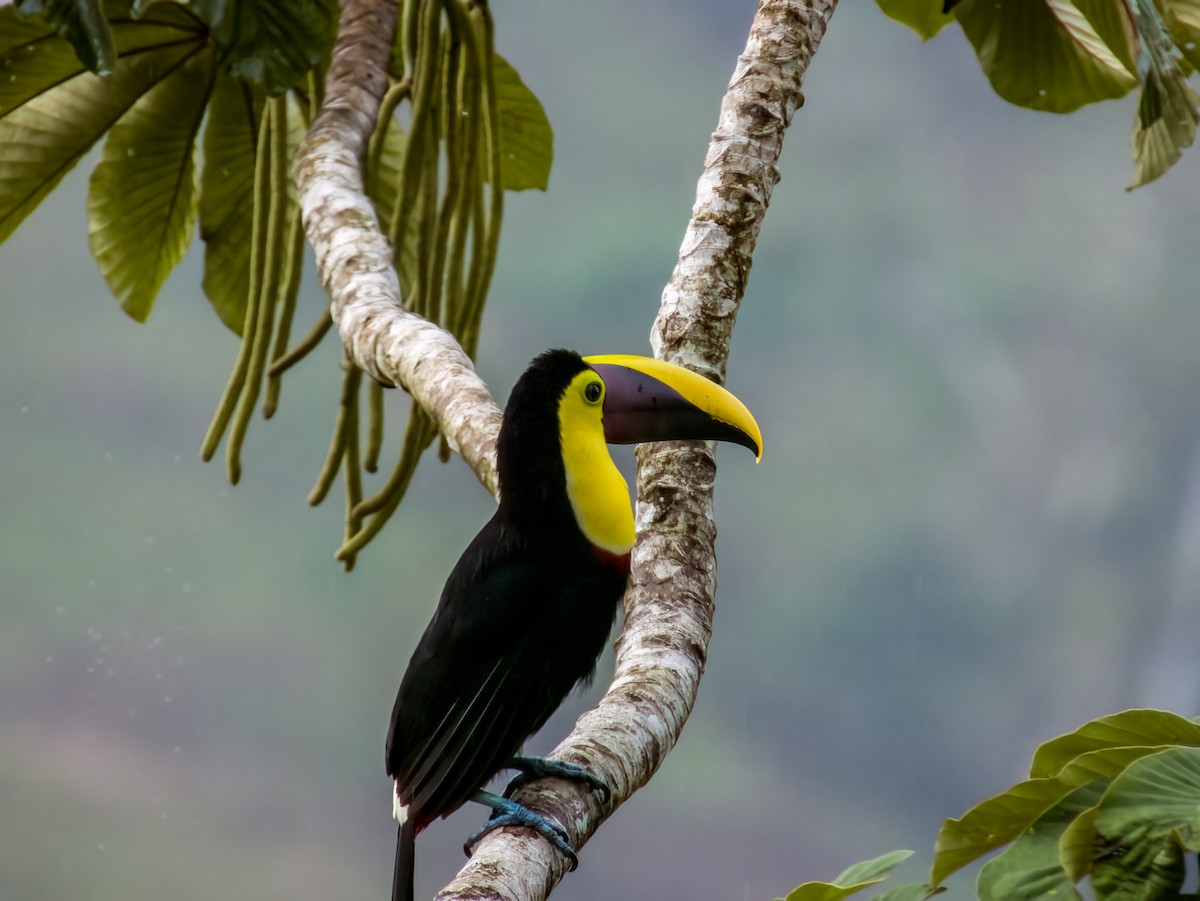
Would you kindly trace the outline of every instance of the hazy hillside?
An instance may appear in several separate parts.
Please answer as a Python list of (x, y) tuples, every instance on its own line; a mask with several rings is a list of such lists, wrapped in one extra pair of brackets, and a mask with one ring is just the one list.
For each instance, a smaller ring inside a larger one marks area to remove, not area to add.
[[(1200, 312), (1192, 270), (1200, 197), (1190, 156), (1161, 182), (1127, 195), (1129, 101), (1058, 118), (1012, 109), (993, 97), (957, 28), (925, 45), (864, 2), (837, 11), (789, 137), (734, 342), (728, 380), (764, 426), (764, 462), (721, 453), (719, 618), (699, 707), (663, 773), (599, 832), (555, 898), (769, 898), (893, 847), (918, 849), (902, 875), (920, 879), (938, 823), (1018, 778), (1036, 743), (1096, 715), (1139, 704), (1197, 713), (1200, 673), (1193, 649), (1200, 512)], [(87, 257), (80, 172), (0, 250), (9, 326), (0, 332), (0, 705), (0, 899), (384, 898), (391, 877), (392, 828), (382, 745), (395, 686), (451, 563), (492, 506), (461, 463), (424, 465), (401, 515), (347, 577), (331, 559), (340, 531), (340, 497), (311, 512), (304, 500), (325, 451), (338, 384), (332, 348), (288, 378), (277, 419), (252, 427), (242, 486), (196, 455), (237, 347), (201, 297), (196, 259), (182, 266), (145, 327), (120, 313)], [(672, 267), (721, 93), (744, 42), (753, 3), (562, 4), (541, 0), (498, 8), (499, 46), (543, 100), (557, 133), (551, 192), (512, 197), (479, 367), (501, 396), (532, 355), (549, 346), (641, 353), (662, 287)], [(421, 836), (417, 885), (430, 896), (459, 866), (461, 839), (484, 815), (473, 808)], [(556, 717), (532, 750), (553, 745), (588, 699)], [(318, 287), (309, 284), (302, 323), (321, 309)]]

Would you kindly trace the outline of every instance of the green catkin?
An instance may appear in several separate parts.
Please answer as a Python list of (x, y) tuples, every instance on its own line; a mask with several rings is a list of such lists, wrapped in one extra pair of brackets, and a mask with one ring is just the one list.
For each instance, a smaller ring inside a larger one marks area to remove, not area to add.
[(287, 236), (288, 177), (287, 170), (287, 118), (286, 95), (268, 100), (265, 115), (269, 122), (268, 159), (268, 212), (264, 237), (265, 251), (261, 257), (257, 318), (245, 382), (226, 448), (228, 477), (233, 485), (240, 480), (242, 446), (261, 388), (270, 346), (278, 290), (280, 265), (286, 254)]
[(432, 321), (444, 326), (447, 322), (442, 299), (446, 260), (451, 224), (461, 186), (461, 155), (459, 151), (461, 120), (457, 104), (457, 89), (462, 48), (457, 29), (452, 23), (450, 30), (450, 39), (444, 43), (445, 57), (441, 75), (441, 114), (447, 169), (444, 193), (439, 207), (435, 201), (431, 206), (431, 212), (436, 211), (432, 245), (424, 282), (424, 315)]
[(266, 230), (270, 198), (270, 117), (264, 113), (260, 122), (256, 152), (253, 196), (252, 231), (247, 305), (243, 323), (242, 341), (237, 359), (201, 447), (201, 457), (206, 462), (212, 459), (233, 414), (245, 384), (256, 335), (262, 275), (262, 261), (265, 254)]
[(399, 505), (405, 494), (420, 456), (436, 434), (436, 426), (427, 414), (414, 403), (398, 464), (385, 490), (373, 498), (359, 504), (354, 511), (364, 518), (372, 512), (373, 516), (351, 539), (345, 542), (335, 555), (338, 560), (352, 559), (383, 527)]
[(438, 60), (440, 53), (440, 9), (436, 3), (424, 0), (421, 10), (417, 54), (418, 68), (414, 71), (411, 100), (412, 114), (410, 130), (401, 167), (400, 188), (396, 194), (388, 237), (394, 248), (399, 248), (405, 235), (412, 206), (411, 198), (415, 196), (419, 188), (424, 168), (425, 132), (430, 129), (429, 121), (433, 104)]
[(280, 304), (279, 320), (272, 358), (272, 363), (268, 371), (267, 394), (263, 411), (264, 418), (271, 418), (277, 408), (282, 381), (280, 372), (276, 372), (275, 365), (281, 357), (286, 355), (298, 297), (304, 257), (304, 235), (299, 209), (292, 209), (288, 225), (287, 254), (284, 269), (285, 274), (283, 295)]
[(366, 189), (368, 196), (374, 193), (374, 183), (378, 176), (382, 155), (390, 128), (397, 126), (394, 120), (395, 112), (399, 104), (411, 95), (411, 81), (406, 79), (390, 86), (382, 101), (376, 127), (369, 141), (368, 162), (366, 169)]
[(317, 347), (327, 332), (331, 329), (333, 322), (329, 311), (325, 310), (308, 334), (296, 346), (273, 362), (268, 371), (269, 376), (276, 377), (280, 376), (290, 368), (299, 362)]
[[(362, 471), (360, 458), (359, 413), (359, 399), (362, 375), (361, 371), (348, 362), (350, 372), (356, 379), (353, 389), (353, 397), (347, 409), (344, 466), (346, 488), (344, 540), (348, 541), (362, 529), (362, 520), (353, 513), (363, 496)], [(345, 571), (350, 572), (355, 565), (356, 555), (351, 555), (342, 559)]]
[(384, 433), (384, 388), (380, 383), (372, 379), (368, 386), (368, 437), (366, 451), (363, 461), (363, 468), (369, 473), (377, 472), (379, 459), (382, 448)]
[[(367, 185), (375, 196), (389, 129), (398, 128), (397, 109), (406, 100), (410, 107), (391, 209), (382, 215), (408, 309), (450, 330), (472, 357), (477, 344), (484, 301), (495, 269), (503, 204), (502, 158), (499, 143), (499, 116), (493, 70), (494, 44), (491, 15), (484, 4), (465, 4), (459, 0), (404, 0), (400, 18), (397, 56), (402, 56), (403, 76), (388, 89), (381, 105), (379, 124), (367, 151)], [(342, 399), (328, 455), (309, 499), (314, 504), (325, 498), (339, 469), (346, 467), (346, 537), (336, 556), (350, 569), (361, 549), (376, 535), (401, 503), (420, 457), (439, 433), (433, 419), (414, 402), (394, 470), (380, 490), (370, 498), (362, 499), (362, 472), (378, 472), (383, 440), (384, 403), (382, 386), (368, 379), (365, 415), (360, 406), (361, 372), (347, 373)], [(275, 378), (313, 349), (332, 325), (327, 313), (310, 335), (285, 354), (279, 340), (270, 372)], [(449, 459), (450, 447), (443, 437), (438, 456)]]
[(323, 501), (332, 485), (341, 466), (349, 436), (349, 424), (354, 415), (352, 411), (356, 406), (359, 386), (362, 372), (345, 357), (342, 364), (345, 371), (342, 391), (329, 449), (315, 483), (308, 497), (308, 503), (314, 507)]

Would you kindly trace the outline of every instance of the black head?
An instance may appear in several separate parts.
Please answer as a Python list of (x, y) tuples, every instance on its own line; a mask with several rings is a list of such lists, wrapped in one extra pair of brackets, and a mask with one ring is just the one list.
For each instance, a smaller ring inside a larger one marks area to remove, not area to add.
[(564, 392), (575, 377), (588, 368), (579, 354), (565, 349), (553, 349), (537, 356), (514, 385), (506, 406), (497, 442), (497, 465), (502, 507), (543, 511), (535, 514), (542, 518), (546, 506), (558, 507), (566, 504), (564, 467), (562, 459), (559, 418), (559, 402)]

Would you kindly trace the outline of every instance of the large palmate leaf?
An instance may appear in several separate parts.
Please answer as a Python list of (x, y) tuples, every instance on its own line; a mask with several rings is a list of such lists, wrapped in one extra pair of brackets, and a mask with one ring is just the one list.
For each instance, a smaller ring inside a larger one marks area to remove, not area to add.
[(1091, 102), (1122, 96), (1138, 84), (1134, 33), (1125, 4), (1107, 0), (1006, 0), (1002, 4), (989, 0), (967, 0), (954, 9), (959, 22), (974, 47), (980, 63), (994, 90), (1003, 98), (1019, 106), (1053, 112), (1067, 112)]
[[(0, 86), (0, 118), (45, 93), (78, 77), (86, 77), (87, 71), (69, 45), (44, 26), (19, 23), (8, 9), (0, 11)], [(112, 23), (118, 53), (122, 58), (167, 49), (177, 44), (197, 43), (204, 38), (203, 32), (194, 27), (157, 20), (125, 20)], [(93, 79), (91, 83), (99, 90), (113, 81)]]
[(229, 74), (254, 82), (274, 95), (298, 85), (308, 71), (326, 55), (332, 45), (337, 15), (337, 3), (333, 0), (193, 0), (192, 8), (211, 28), (215, 38), (222, 47), (221, 61)]
[(253, 216), (253, 194), (257, 142), (265, 95), (263, 89), (220, 73), (214, 86), (204, 138), (204, 165), (200, 181), (199, 213), (201, 236), (205, 243), (203, 290), (222, 322), (236, 333), (241, 334), (248, 300), (250, 256)]
[(1102, 853), (1098, 854), (1092, 870), (1092, 883), (1098, 898), (1144, 899), (1175, 898), (1185, 876), (1183, 851), (1200, 848), (1200, 749), (1189, 747), (1169, 749), (1135, 762), (1114, 780), (1098, 805), (1094, 826)]
[[(78, 161), (142, 95), (175, 69), (201, 45), (196, 42), (171, 44), (156, 51), (120, 60), (113, 74), (104, 79), (83, 71), (75, 62), (77, 75), (65, 74), (54, 90), (41, 89), (15, 107), (5, 107), (0, 123), (0, 241), (5, 240)], [(53, 75), (53, 65), (41, 69), (44, 78)]]
[(1031, 827), (1039, 818), (1076, 788), (1094, 780), (1112, 778), (1135, 760), (1159, 751), (1162, 747), (1113, 747), (1079, 755), (1054, 778), (1032, 779), (1019, 783), (1008, 790), (975, 806), (960, 818), (945, 821), (936, 840), (930, 883), (936, 887), (950, 874), (987, 853), (1015, 839)]
[(89, 243), (102, 275), (126, 312), (139, 321), (144, 321), (163, 282), (187, 250), (195, 219), (194, 162), (197, 136), (209, 95), (214, 72), (213, 52), (208, 48), (192, 56), (145, 94), (111, 130), (100, 161), (92, 175), (88, 199)]
[(1184, 873), (1181, 851), (1200, 851), (1200, 748), (1173, 748), (1142, 758), (1113, 781), (1099, 803), (1080, 814), (1061, 837), (1059, 852), (1064, 868), (1074, 881), (1092, 875), (1097, 897), (1119, 897), (1123, 899), (1174, 897)]
[[(5, 59), (11, 49), (37, 41), (55, 38), (55, 30), (42, 20), (36, 18), (28, 19), (21, 17), (13, 6), (0, 6), (0, 59)], [(82, 68), (82, 63), (77, 62), (78, 66)]]
[(495, 55), (493, 59), (496, 97), (500, 132), (502, 186), (508, 190), (517, 191), (533, 188), (546, 191), (553, 160), (553, 133), (541, 103), (516, 72), (501, 56)]
[(1160, 836), (1173, 833), (1181, 846), (1193, 851), (1200, 850), (1200, 747), (1176, 747), (1142, 759), (1132, 764), (1114, 780), (1101, 801), (1095, 825), (1099, 833), (1109, 839), (1127, 834), (1135, 824), (1149, 823)]
[(108, 75), (114, 70), (117, 60), (117, 52), (112, 31), (102, 9), (101, 0), (16, 0), (16, 9), (24, 16), (41, 18), (72, 46), (79, 60), (95, 74)]

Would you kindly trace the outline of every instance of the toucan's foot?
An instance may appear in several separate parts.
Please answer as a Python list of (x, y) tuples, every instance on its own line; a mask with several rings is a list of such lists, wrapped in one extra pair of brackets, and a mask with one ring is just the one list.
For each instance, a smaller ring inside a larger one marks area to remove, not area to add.
[(602, 803), (608, 803), (611, 798), (611, 791), (607, 785), (593, 773), (583, 767), (553, 759), (548, 758), (517, 756), (508, 763), (509, 768), (520, 770), (519, 774), (510, 781), (504, 793), (504, 798), (510, 798), (519, 789), (530, 782), (547, 777), (557, 777), (581, 783), (599, 795)]
[(577, 855), (569, 843), (566, 832), (543, 817), (515, 802), (485, 791), (479, 791), (470, 799), (493, 808), (493, 814), (484, 825), (469, 836), (464, 844), (464, 853), (469, 857), (475, 844), (491, 831), (504, 826), (522, 826), (533, 830), (545, 838), (568, 858), (571, 872), (578, 867)]

